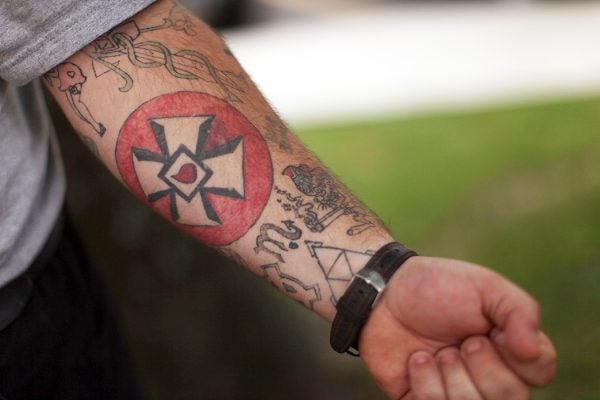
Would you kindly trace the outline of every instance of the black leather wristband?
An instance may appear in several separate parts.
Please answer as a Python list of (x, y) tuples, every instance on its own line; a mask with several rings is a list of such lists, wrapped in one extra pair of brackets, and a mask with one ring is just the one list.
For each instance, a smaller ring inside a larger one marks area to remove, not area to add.
[(418, 254), (397, 242), (392, 242), (379, 249), (367, 264), (354, 278), (336, 305), (337, 312), (331, 328), (330, 341), (331, 347), (337, 352), (342, 353), (347, 352), (353, 356), (359, 353), (350, 351), (351, 347), (358, 351), (358, 340), (360, 332), (368, 317), (376, 299), (392, 276), (408, 258)]

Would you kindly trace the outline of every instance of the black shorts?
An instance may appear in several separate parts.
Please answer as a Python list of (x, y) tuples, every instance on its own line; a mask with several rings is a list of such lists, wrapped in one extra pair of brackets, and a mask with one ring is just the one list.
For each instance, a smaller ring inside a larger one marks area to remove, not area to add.
[[(105, 286), (102, 278), (86, 256), (72, 226), (66, 217), (61, 221), (45, 250), (33, 265), (25, 279), (29, 288), (25, 305), (18, 316), (0, 331), (0, 400), (29, 399), (124, 399), (133, 400), (142, 398), (123, 337), (116, 307)], [(0, 289), (0, 301), (14, 295)]]

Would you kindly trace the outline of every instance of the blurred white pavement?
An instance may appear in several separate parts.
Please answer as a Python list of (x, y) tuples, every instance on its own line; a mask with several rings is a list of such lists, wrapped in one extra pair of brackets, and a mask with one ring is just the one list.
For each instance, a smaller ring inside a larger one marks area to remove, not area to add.
[(231, 48), (263, 92), (287, 120), (293, 123), (310, 123), (434, 111), (520, 101), (533, 101), (600, 93), (600, 3), (571, 1), (560, 3), (474, 3), (400, 4), (368, 9), (352, 9), (337, 13), (316, 14), (280, 20), (235, 31), (223, 32)]

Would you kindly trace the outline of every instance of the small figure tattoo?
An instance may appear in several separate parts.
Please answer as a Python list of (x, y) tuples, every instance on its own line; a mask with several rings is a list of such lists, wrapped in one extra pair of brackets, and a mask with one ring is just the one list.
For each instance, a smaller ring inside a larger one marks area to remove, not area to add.
[(92, 127), (101, 138), (106, 131), (105, 126), (94, 118), (86, 104), (81, 99), (82, 90), (87, 78), (79, 66), (70, 62), (60, 64), (49, 71), (43, 76), (50, 87), (54, 87), (56, 82), (58, 90), (64, 93), (72, 109), (78, 117)]

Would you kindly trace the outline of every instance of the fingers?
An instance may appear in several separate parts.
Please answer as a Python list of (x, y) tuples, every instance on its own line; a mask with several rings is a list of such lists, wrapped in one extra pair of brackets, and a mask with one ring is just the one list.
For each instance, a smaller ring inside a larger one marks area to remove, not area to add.
[(505, 341), (505, 350), (512, 354), (513, 358), (518, 358), (522, 360), (534, 360), (540, 356), (540, 344), (538, 340), (538, 330), (540, 311), (538, 303), (519, 287), (494, 273), (480, 275), (479, 286), (486, 316), (500, 329), (506, 334)]
[(516, 400), (524, 400), (529, 398), (529, 389), (509, 367), (505, 363), (495, 350), (491, 343), (486, 337), (480, 336), (476, 336), (468, 339), (462, 344), (460, 353), (469, 375), (483, 399), (490, 400), (503, 400), (507, 399)]
[(460, 356), (458, 349), (451, 347), (442, 350), (436, 355), (436, 359), (443, 378), (448, 400), (483, 400), (471, 378)]
[(515, 372), (524, 381), (528, 384), (533, 386), (540, 387), (547, 385), (553, 378), (556, 372), (556, 351), (553, 345), (547, 336), (542, 332), (538, 332), (538, 340), (540, 348), (540, 355), (537, 359), (530, 361), (524, 361), (514, 356), (506, 347), (506, 333), (496, 330), (491, 333), (491, 337), (496, 348), (504, 360)]
[(487, 337), (477, 336), (466, 340), (459, 349), (452, 347), (443, 349), (433, 357), (427, 353), (420, 351), (413, 354), (409, 360), (409, 372), (411, 391), (401, 400), (523, 400), (529, 398), (529, 389), (501, 358)]
[(417, 400), (445, 400), (446, 398), (441, 375), (432, 356), (426, 352), (419, 351), (410, 356), (409, 363), (409, 375), (411, 383), (411, 393), (405, 398)]

